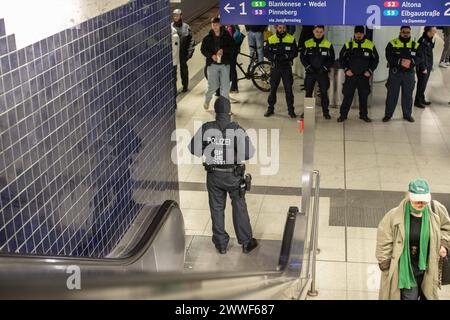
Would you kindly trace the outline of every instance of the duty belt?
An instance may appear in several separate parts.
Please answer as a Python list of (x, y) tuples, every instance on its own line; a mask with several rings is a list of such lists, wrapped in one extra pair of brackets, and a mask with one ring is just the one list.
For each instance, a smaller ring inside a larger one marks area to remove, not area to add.
[(212, 167), (211, 169), (212, 171), (225, 172), (233, 173), (235, 170), (235, 168), (226, 168)]

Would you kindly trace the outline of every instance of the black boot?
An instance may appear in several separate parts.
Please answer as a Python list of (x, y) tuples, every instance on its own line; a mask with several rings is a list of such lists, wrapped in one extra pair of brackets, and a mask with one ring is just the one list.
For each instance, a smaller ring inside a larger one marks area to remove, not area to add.
[(360, 119), (368, 123), (372, 122), (372, 120), (366, 115), (364, 116), (360, 116)]
[(404, 116), (403, 119), (405, 119), (407, 121), (412, 123), (416, 121), (415, 120), (412, 116)]
[(258, 243), (256, 239), (252, 238), (247, 244), (242, 246), (243, 250), (243, 253), (249, 253), (253, 250), (258, 246)]

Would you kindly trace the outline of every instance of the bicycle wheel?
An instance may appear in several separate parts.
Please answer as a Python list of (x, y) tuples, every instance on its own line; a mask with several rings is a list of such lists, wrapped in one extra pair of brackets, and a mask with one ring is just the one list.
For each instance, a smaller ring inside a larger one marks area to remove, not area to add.
[(251, 74), (252, 81), (255, 86), (260, 90), (264, 92), (269, 92), (270, 90), (270, 79), (271, 67), (271, 63), (267, 61), (257, 63), (252, 69)]

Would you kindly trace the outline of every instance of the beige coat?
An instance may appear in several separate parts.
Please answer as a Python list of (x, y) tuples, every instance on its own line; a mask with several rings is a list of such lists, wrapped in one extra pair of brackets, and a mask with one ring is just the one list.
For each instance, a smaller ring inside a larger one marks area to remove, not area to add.
[[(384, 216), (379, 225), (377, 233), (376, 256), (382, 271), (379, 295), (379, 299), (386, 300), (400, 300), (400, 290), (398, 287), (398, 269), (399, 261), (404, 245), (404, 203), (408, 200), (403, 200), (398, 207), (391, 210)], [(428, 266), (425, 272), (422, 284), (422, 291), (427, 299), (438, 299), (438, 288), (439, 284), (438, 277), (439, 251), (441, 245), (450, 250), (450, 220), (446, 208), (435, 200), (435, 211), (434, 213), (429, 206), (430, 218), (430, 241)]]

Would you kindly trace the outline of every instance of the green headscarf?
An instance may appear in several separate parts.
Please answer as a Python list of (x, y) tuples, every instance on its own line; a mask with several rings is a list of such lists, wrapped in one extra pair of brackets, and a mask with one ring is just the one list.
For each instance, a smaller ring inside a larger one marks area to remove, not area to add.
[[(410, 238), (410, 212), (418, 212), (412, 206), (410, 201), (406, 201), (404, 208), (405, 216), (404, 214), (405, 230), (404, 246), (399, 263), (399, 281), (398, 283), (399, 289), (410, 289), (417, 286), (414, 275), (411, 263), (409, 240)], [(430, 236), (430, 227), (428, 206), (426, 206), (422, 212), (421, 232), (420, 236), (419, 269), (425, 271), (427, 266), (428, 247)]]

